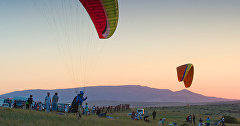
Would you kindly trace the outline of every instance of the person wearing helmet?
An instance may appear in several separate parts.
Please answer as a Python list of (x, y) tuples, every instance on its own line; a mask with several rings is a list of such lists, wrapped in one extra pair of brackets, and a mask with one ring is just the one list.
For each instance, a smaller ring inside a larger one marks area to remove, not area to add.
[(80, 91), (80, 95), (79, 93), (76, 99), (77, 104), (78, 102), (78, 111), (77, 118), (80, 119), (81, 117), (82, 111), (83, 113), (83, 108), (82, 104), (87, 98), (86, 96), (84, 99), (83, 95), (84, 97), (84, 92), (82, 91)]

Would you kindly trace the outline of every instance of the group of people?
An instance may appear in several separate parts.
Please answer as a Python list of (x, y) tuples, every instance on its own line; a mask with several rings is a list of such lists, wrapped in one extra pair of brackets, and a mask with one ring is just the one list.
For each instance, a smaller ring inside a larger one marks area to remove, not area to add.
[[(206, 126), (210, 126), (210, 121), (211, 121), (209, 117), (207, 117), (206, 122), (205, 124), (202, 119), (201, 117), (199, 120), (199, 124), (197, 125), (201, 126), (204, 126), (206, 123)], [(195, 126), (195, 123), (194, 124)]]
[(51, 99), (50, 94), (48, 91), (46, 98), (45, 96), (44, 104), (41, 102), (34, 102), (33, 97), (33, 95), (30, 95), (30, 96), (27, 100), (25, 104), (26, 104), (26, 109), (32, 109), (42, 111), (44, 109), (47, 111), (45, 112), (50, 112), (51, 110), (53, 111), (57, 111), (58, 109), (57, 110), (58, 106), (58, 101), (59, 99), (57, 91)]
[[(195, 115), (194, 114), (192, 115), (188, 115), (186, 119), (186, 122), (193, 123), (195, 126)], [(201, 119), (201, 118), (200, 117), (200, 119)]]
[(130, 109), (130, 105), (128, 104), (121, 104), (116, 106), (112, 106), (104, 107), (106, 106), (99, 107), (94, 105), (92, 108), (89, 108), (88, 103), (85, 103), (85, 106), (83, 106), (83, 102), (88, 99), (86, 98), (88, 97), (84, 97), (84, 93), (83, 91), (79, 91), (81, 92), (74, 98), (70, 107), (69, 112), (74, 113), (78, 114), (77, 115), (77, 119), (78, 118), (80, 119), (82, 115), (86, 115), (95, 114), (99, 116), (100, 117), (108, 117), (107, 114), (108, 112), (112, 113), (114, 110), (114, 112), (117, 111), (122, 111)]
[(225, 125), (225, 118), (223, 116), (217, 124), (218, 125), (226, 126)]
[[(87, 102), (86, 104), (85, 102), (85, 106), (83, 106), (83, 102), (88, 99), (86, 98), (88, 97), (84, 97), (84, 93), (85, 92), (81, 91), (80, 92), (74, 99), (70, 107), (69, 112), (76, 113), (77, 113), (77, 118), (81, 118), (81, 115), (90, 115), (90, 113), (98, 115), (100, 117), (108, 117), (107, 114), (107, 112), (111, 112), (111, 111), (114, 107), (114, 111), (125, 110), (126, 110), (130, 109), (128, 104), (123, 104), (113, 107), (112, 106), (106, 107), (97, 107), (94, 105), (91, 110), (89, 107)], [(51, 97), (49, 91), (46, 96), (44, 102), (45, 103), (43, 106), (42, 102), (34, 102), (33, 97), (33, 95), (30, 95), (26, 102), (24, 104), (24, 108), (29, 109), (33, 109), (42, 111), (44, 107), (46, 111), (47, 112), (54, 111), (58, 111), (58, 103), (59, 99), (57, 91), (51, 99)], [(149, 115), (147, 113), (135, 112), (133, 111), (131, 114), (131, 119), (134, 120), (143, 120), (146, 122), (150, 122), (149, 118), (148, 120)], [(211, 121), (209, 117), (207, 117), (205, 121), (205, 124), (202, 118), (199, 119), (199, 123), (198, 126), (210, 126), (211, 122), (210, 124)], [(194, 113), (192, 116), (191, 114), (186, 117), (186, 122), (195, 124), (195, 117)], [(220, 125), (225, 126), (225, 120), (223, 116), (218, 123), (217, 121), (217, 125)], [(164, 125), (166, 118), (160, 118), (158, 125)], [(155, 120), (157, 114), (155, 110), (152, 113), (153, 120)], [(17, 104), (16, 99), (13, 104), (13, 108), (17, 108)], [(172, 125), (177, 125), (174, 123), (172, 123)]]
[[(186, 119), (186, 122), (191, 123), (193, 123), (194, 126), (196, 122), (195, 119), (195, 115), (194, 114), (192, 115), (188, 115)], [(206, 126), (210, 126), (210, 121), (211, 121), (209, 117), (207, 117), (206, 122), (205, 124), (202, 119), (201, 117), (199, 120), (199, 124), (197, 125), (202, 126), (206, 124)]]
[(45, 109), (48, 112), (53, 111), (57, 111), (58, 109), (58, 101), (59, 99), (57, 91), (51, 99), (50, 94), (48, 91), (46, 98), (45, 96), (45, 99), (44, 104), (41, 102), (37, 102), (33, 100), (33, 95), (30, 95), (28, 99), (25, 101), (20, 102), (20, 103), (15, 100), (14, 101), (12, 105), (12, 108), (20, 108), (33, 110), (37, 110), (41, 111)]
[[(87, 101), (87, 97), (84, 97), (84, 93), (85, 92), (81, 91), (79, 93), (74, 99), (72, 103), (69, 108), (68, 112), (75, 113), (77, 113), (79, 119), (80, 117), (81, 119), (81, 115), (90, 115), (92, 112), (92, 114), (101, 115), (102, 113), (106, 113), (111, 112), (109, 113), (121, 111), (128, 110), (130, 109), (130, 105), (128, 104), (122, 104), (115, 106), (106, 106), (108, 107), (102, 106), (103, 107), (94, 106), (90, 109), (87, 102), (84, 107), (83, 103), (86, 99)], [(24, 102), (22, 106), (27, 109), (32, 109), (41, 111), (44, 110), (47, 112), (54, 111), (58, 111), (58, 103), (59, 99), (57, 91), (52, 98), (50, 95), (50, 92), (48, 92), (47, 95), (46, 95), (43, 103), (41, 102), (35, 102), (33, 99), (33, 95), (30, 95), (26, 102)], [(16, 100), (13, 104), (14, 107), (12, 108), (17, 108), (17, 104)], [(142, 116), (138, 115), (137, 118), (142, 119)]]
[(45, 100), (44, 100), (46, 112), (50, 112), (52, 110), (53, 111), (57, 111), (58, 109), (58, 101), (59, 99), (57, 91), (51, 99), (51, 97), (49, 92), (48, 91), (46, 98), (45, 96)]
[[(134, 120), (144, 120), (145, 122), (149, 122), (150, 124), (150, 120), (147, 118), (149, 117), (148, 113), (141, 114), (143, 113), (139, 112), (134, 112), (134, 110), (131, 114), (131, 119)], [(158, 122), (158, 125), (165, 125), (166, 121), (166, 118), (160, 118)], [(152, 119), (155, 120), (156, 120), (157, 112), (154, 110), (152, 113)], [(168, 125), (176, 126), (177, 124), (178, 123), (174, 123), (170, 122)]]
[[(204, 121), (201, 117), (199, 120), (199, 122), (198, 126), (210, 126), (211, 122), (211, 121), (210, 117), (207, 117), (205, 121), (204, 123)], [(194, 126), (195, 124), (195, 115), (194, 114), (192, 115), (188, 115), (186, 119), (186, 122), (193, 123)], [(225, 120), (223, 116), (217, 124), (218, 125), (226, 126), (225, 125)]]
[(164, 125), (165, 123), (166, 118), (160, 118), (159, 123), (158, 121), (158, 125)]
[[(147, 118), (149, 117), (148, 113), (141, 114), (143, 113), (139, 112), (134, 112), (134, 110), (131, 114), (131, 119), (134, 120), (144, 120), (145, 122), (149, 122), (151, 121)], [(159, 123), (158, 121), (158, 125), (164, 125), (166, 118), (160, 118)], [(153, 120), (156, 120), (157, 111), (156, 113), (155, 109), (152, 113), (152, 116)]]
[(134, 120), (142, 120), (146, 122), (150, 122), (149, 118), (148, 120), (149, 115), (141, 113), (142, 112), (135, 112), (133, 111), (131, 115), (131, 119)]

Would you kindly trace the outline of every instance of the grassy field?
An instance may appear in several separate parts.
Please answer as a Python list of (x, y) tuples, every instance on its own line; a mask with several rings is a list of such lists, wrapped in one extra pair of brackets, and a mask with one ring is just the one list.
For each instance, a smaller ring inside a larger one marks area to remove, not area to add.
[[(152, 120), (152, 117), (149, 117), (151, 123), (147, 123), (142, 121), (134, 121), (126, 114), (132, 111), (127, 111), (116, 113), (108, 114), (114, 119), (100, 118), (94, 115), (88, 116), (83, 116), (82, 120), (77, 120), (75, 114), (68, 114), (50, 113), (34, 111), (24, 110), (18, 109), (0, 108), (0, 126), (80, 126), (78, 125), (85, 126), (158, 126), (158, 118), (166, 118), (168, 123), (171, 122), (177, 122), (179, 126), (184, 123), (186, 116), (190, 113), (195, 113), (196, 117), (197, 124), (200, 117), (204, 120), (209, 116), (213, 122), (217, 122), (223, 115), (228, 115), (232, 116), (236, 118), (240, 121), (240, 104), (223, 104), (219, 105), (202, 105), (187, 107), (166, 107), (150, 108), (146, 108), (150, 115), (154, 109), (157, 111), (157, 120)], [(239, 126), (240, 124), (227, 124), (227, 126)]]

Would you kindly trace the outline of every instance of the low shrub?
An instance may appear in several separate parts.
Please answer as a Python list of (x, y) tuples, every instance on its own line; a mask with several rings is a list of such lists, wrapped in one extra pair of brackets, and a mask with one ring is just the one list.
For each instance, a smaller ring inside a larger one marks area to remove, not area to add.
[(234, 124), (238, 123), (237, 118), (230, 116), (224, 116), (225, 123), (229, 123)]

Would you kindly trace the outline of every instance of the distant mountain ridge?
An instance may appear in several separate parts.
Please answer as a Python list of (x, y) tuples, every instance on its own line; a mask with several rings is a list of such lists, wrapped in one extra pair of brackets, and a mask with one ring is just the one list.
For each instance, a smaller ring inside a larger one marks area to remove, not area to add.
[[(204, 96), (200, 94), (194, 93), (185, 89), (180, 91), (175, 92), (168, 89), (160, 89), (152, 88), (144, 86), (136, 85), (125, 85), (123, 86), (98, 86), (86, 87), (86, 94), (88, 97), (88, 101), (114, 101), (135, 102), (186, 102), (191, 103), (210, 102), (229, 101), (233, 101), (230, 99), (228, 99), (212, 97)], [(30, 90), (16, 91), (9, 93), (1, 95), (0, 96), (0, 97), (7, 98), (12, 98), (18, 96), (22, 96), (27, 97), (31, 94), (32, 94), (35, 101), (44, 101), (45, 95), (46, 97), (47, 92), (50, 92), (52, 96), (55, 92), (58, 92), (60, 98), (60, 102), (64, 103), (68, 103), (72, 101), (72, 100), (76, 95), (76, 91), (83, 90), (83, 88), (70, 88), (68, 89), (43, 90), (37, 89), (39, 90)]]

